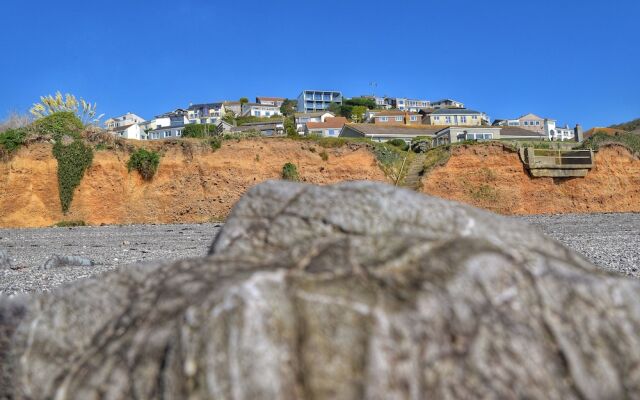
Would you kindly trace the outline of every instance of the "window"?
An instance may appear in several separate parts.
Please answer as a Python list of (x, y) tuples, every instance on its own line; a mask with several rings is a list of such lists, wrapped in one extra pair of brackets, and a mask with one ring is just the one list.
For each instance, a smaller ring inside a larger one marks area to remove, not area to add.
[(446, 116), (445, 118), (445, 122), (447, 123), (451, 123), (451, 118), (450, 116)]
[(388, 117), (379, 117), (379, 121), (382, 122), (386, 122), (388, 121)]
[(434, 119), (437, 121), (439, 121), (440, 117), (436, 116)]
[(417, 121), (418, 117), (417, 119), (417, 116), (411, 116), (410, 119), (410, 121)]
[(467, 117), (465, 116), (461, 116), (460, 120), (462, 124), (463, 123), (466, 123), (467, 121)]
[(477, 115), (476, 115), (472, 116), (473, 121), (474, 120), (477, 120), (478, 116), (477, 118)]
[(403, 120), (403, 117), (401, 116), (396, 116), (395, 119), (395, 121), (400, 122), (404, 121)]
[(171, 131), (165, 131), (164, 134), (165, 137), (171, 137)]
[(176, 136), (179, 136), (177, 137), (181, 136), (182, 132), (181, 130), (177, 130), (176, 132)]
[(535, 121), (535, 125), (538, 126), (540, 125), (540, 121)]

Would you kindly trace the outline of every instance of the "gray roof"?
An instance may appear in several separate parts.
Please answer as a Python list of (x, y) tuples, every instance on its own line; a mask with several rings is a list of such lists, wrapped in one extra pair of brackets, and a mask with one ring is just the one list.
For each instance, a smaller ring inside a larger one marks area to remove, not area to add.
[(542, 138), (547, 137), (545, 134), (533, 131), (518, 127), (507, 126), (503, 126), (501, 129), (500, 135), (503, 136), (526, 137)]
[(467, 115), (472, 114), (481, 115), (482, 113), (477, 111), (464, 108), (446, 108), (442, 109), (438, 109), (431, 112), (431, 115), (454, 115), (465, 114)]
[(442, 126), (423, 125), (425, 126), (417, 125), (410, 126), (394, 125), (360, 124), (346, 124), (343, 129), (351, 129), (356, 131), (363, 135), (386, 136), (435, 136), (435, 133), (443, 129)]

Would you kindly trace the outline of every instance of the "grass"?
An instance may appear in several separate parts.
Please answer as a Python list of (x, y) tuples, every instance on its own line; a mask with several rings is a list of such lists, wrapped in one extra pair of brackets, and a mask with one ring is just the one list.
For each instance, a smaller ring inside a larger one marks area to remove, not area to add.
[(432, 171), (436, 167), (445, 165), (449, 159), (451, 155), (450, 146), (440, 146), (430, 149), (425, 153), (425, 157), (423, 173), (425, 175)]
[(494, 202), (498, 200), (499, 194), (497, 189), (487, 184), (483, 184), (475, 188), (471, 188), (470, 193), (471, 198), (477, 201)]
[(55, 227), (74, 227), (85, 226), (87, 225), (84, 221), (80, 220), (71, 220), (69, 221), (60, 221), (53, 225)]
[(590, 149), (598, 150), (600, 147), (612, 144), (620, 144), (630, 149), (633, 154), (640, 155), (640, 135), (629, 133), (614, 135), (609, 135), (602, 133), (595, 133), (594, 135), (583, 142), (579, 148), (586, 149)]

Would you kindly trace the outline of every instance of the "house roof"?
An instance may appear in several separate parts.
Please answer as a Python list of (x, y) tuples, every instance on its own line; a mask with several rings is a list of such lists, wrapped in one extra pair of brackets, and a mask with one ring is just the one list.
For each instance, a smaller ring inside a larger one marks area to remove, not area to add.
[(238, 101), (223, 101), (223, 104), (228, 105), (239, 105), (242, 104)]
[(461, 115), (459, 114), (466, 115), (481, 115), (482, 113), (477, 111), (464, 108), (446, 108), (442, 109), (439, 109), (435, 110), (430, 113), (432, 115)]
[(308, 117), (319, 117), (326, 114), (330, 114), (334, 116), (336, 115), (328, 111), (318, 111), (316, 112), (302, 113), (298, 112), (293, 115), (297, 118)]
[(431, 102), (434, 103), (440, 103), (449, 102), (462, 103), (462, 102), (447, 98)]
[(518, 127), (508, 126), (502, 126), (501, 129), (500, 135), (503, 136), (526, 137), (543, 138), (547, 136), (542, 133), (533, 131)]
[(423, 125), (387, 125), (365, 124), (347, 124), (344, 128), (350, 128), (360, 133), (364, 136), (368, 135), (373, 136), (386, 136), (390, 137), (405, 136), (435, 136), (436, 133), (447, 126)]
[(286, 98), (276, 97), (256, 97), (256, 101), (264, 100), (267, 101), (282, 101), (286, 100)]
[(131, 127), (132, 126), (136, 124), (128, 124), (130, 125), (126, 125), (113, 128), (113, 131), (120, 132), (120, 131), (124, 131)]
[(349, 121), (344, 117), (329, 117), (323, 122), (307, 122), (307, 129), (321, 129), (342, 128)]

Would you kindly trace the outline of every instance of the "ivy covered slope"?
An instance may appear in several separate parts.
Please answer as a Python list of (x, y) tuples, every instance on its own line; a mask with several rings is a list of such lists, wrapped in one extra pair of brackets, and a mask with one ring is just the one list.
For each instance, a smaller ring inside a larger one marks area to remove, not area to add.
[(35, 130), (43, 134), (50, 134), (54, 141), (53, 154), (58, 163), (58, 185), (62, 211), (66, 214), (70, 208), (74, 193), (81, 181), (87, 168), (91, 165), (93, 158), (93, 149), (83, 142), (80, 135), (84, 127), (79, 118), (73, 112), (58, 112), (35, 121)]

